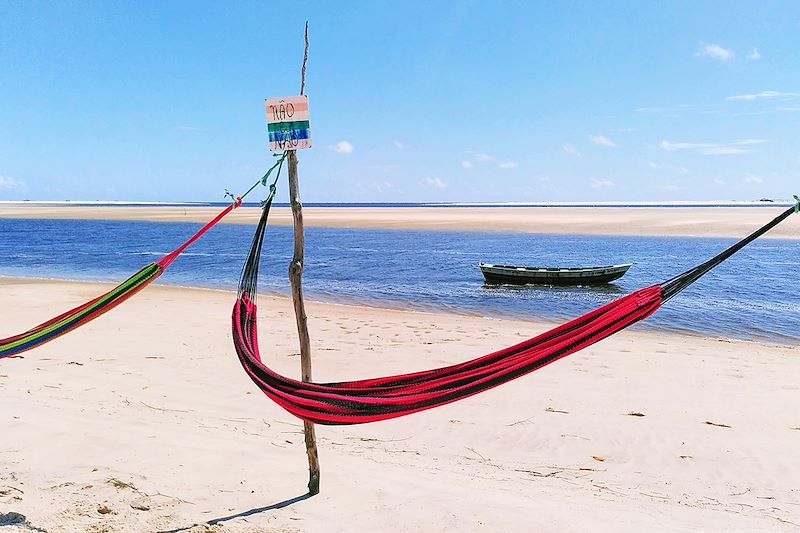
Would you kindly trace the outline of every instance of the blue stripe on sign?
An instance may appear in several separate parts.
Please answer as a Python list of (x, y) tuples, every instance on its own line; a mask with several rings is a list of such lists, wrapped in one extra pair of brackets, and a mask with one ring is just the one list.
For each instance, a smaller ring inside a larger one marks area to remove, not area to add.
[(305, 129), (301, 130), (278, 131), (269, 133), (269, 142), (279, 142), (289, 140), (302, 140), (310, 138), (310, 129)]

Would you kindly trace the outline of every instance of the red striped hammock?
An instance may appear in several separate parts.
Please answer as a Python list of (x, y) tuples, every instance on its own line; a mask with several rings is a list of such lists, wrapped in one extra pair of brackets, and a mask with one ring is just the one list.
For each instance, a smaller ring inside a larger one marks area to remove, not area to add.
[(277, 158), (272, 167), (241, 196), (237, 197), (226, 191), (226, 195), (232, 198), (232, 203), (175, 250), (157, 261), (148, 265), (113, 289), (88, 302), (47, 321), (23, 333), (0, 340), (0, 359), (27, 351), (59, 337), (99, 317), (130, 298), (161, 276), (180, 254), (217, 224), (227, 215), (242, 204), (242, 200), (259, 185), (266, 185), (273, 172), (278, 171), (275, 179), (270, 186), (270, 199), (275, 195), (275, 185), (288, 152), (273, 155)]
[(798, 210), (800, 206), (789, 209), (749, 236), (710, 260), (664, 283), (634, 292), (570, 322), (511, 347), (460, 364), (414, 373), (354, 381), (326, 383), (303, 382), (280, 375), (264, 364), (258, 347), (256, 293), (259, 262), (271, 201), (265, 205), (240, 282), (238, 297), (232, 312), (233, 342), (240, 361), (251, 380), (271, 399), (292, 414), (308, 422), (329, 425), (360, 424), (403, 416), (463, 399), (515, 379), (593, 344), (651, 315), (664, 303), (720, 263)]
[(70, 310), (23, 333), (0, 340), (0, 358), (11, 356), (34, 348), (68, 333), (106, 313), (130, 298), (161, 276), (179, 255), (225, 217), (229, 213), (241, 204), (240, 197), (175, 250), (157, 261), (148, 265), (113, 289), (82, 305)]

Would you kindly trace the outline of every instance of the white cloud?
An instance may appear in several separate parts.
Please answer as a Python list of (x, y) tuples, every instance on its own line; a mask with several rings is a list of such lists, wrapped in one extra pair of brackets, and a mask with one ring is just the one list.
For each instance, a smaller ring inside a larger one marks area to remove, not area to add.
[(728, 61), (734, 57), (734, 52), (730, 49), (725, 48), (717, 44), (708, 44), (700, 43), (700, 49), (696, 55), (718, 60), (723, 61)]
[(657, 186), (657, 189), (665, 191), (676, 191), (681, 189), (681, 187), (677, 185), (673, 184), (663, 184)]
[(447, 187), (447, 184), (442, 180), (438, 177), (427, 177), (426, 180), (427, 184), (435, 188), (439, 189), (443, 189)]
[(398, 140), (394, 140), (393, 143), (393, 144), (397, 149), (402, 150), (406, 148), (406, 146), (404, 142)]
[(701, 149), (700, 152), (703, 155), (731, 155), (748, 153), (750, 151), (741, 148), (730, 146), (719, 146), (721, 147), (716, 147)]
[(601, 189), (614, 187), (615, 183), (613, 181), (603, 178), (599, 179), (595, 178), (592, 178), (590, 184), (591, 187), (595, 189)]
[(718, 185), (726, 185), (726, 182), (723, 180), (719, 178), (715, 178), (714, 180), (713, 178), (713, 182)]
[(490, 154), (479, 152), (476, 153), (472, 152), (465, 152), (470, 155), (469, 158), (461, 161), (461, 166), (466, 169), (474, 168), (477, 165), (491, 163), (502, 169), (509, 169), (518, 167), (518, 162), (511, 160), (500, 161)]
[(757, 184), (763, 183), (763, 178), (759, 176), (753, 175), (748, 175), (744, 180), (746, 183)]
[(768, 142), (767, 140), (763, 139), (744, 139), (746, 140), (737, 141), (732, 144), (737, 145), (750, 145), (763, 144)]
[(776, 111), (781, 112), (800, 112), (800, 106), (782, 106), (784, 107), (780, 107), (776, 108)]
[(589, 137), (591, 141), (595, 144), (602, 146), (611, 147), (616, 147), (617, 145), (610, 139), (604, 136), (600, 135), (594, 136), (596, 135), (590, 135)]
[(18, 180), (12, 177), (0, 175), (0, 191), (4, 191), (2, 190), (18, 193), (23, 193), (27, 192), (28, 188), (26, 182), (21, 180)]
[(688, 150), (692, 150), (715, 147), (720, 145), (709, 143), (698, 143), (672, 142), (664, 140), (658, 145), (663, 149), (671, 152), (675, 151)]
[(578, 157), (582, 157), (581, 153), (578, 150), (574, 145), (567, 143), (562, 146), (563, 150), (568, 154)]
[(669, 152), (682, 151), (694, 151), (703, 155), (730, 155), (747, 153), (753, 151), (739, 147), (761, 144), (763, 144), (769, 141), (762, 139), (746, 139), (729, 143), (691, 143), (663, 141), (659, 144), (661, 148)]
[(334, 150), (338, 153), (345, 154), (349, 154), (353, 152), (354, 148), (352, 144), (349, 141), (343, 140), (334, 145)]
[(753, 49), (746, 57), (751, 60), (758, 60), (762, 58), (762, 56), (758, 49), (759, 48), (753, 48)]
[(752, 94), (747, 94), (730, 96), (725, 99), (731, 101), (741, 100), (748, 101), (764, 99), (770, 99), (779, 98), (784, 99), (789, 98), (800, 97), (800, 93), (792, 92), (766, 91), (761, 91), (763, 92)]

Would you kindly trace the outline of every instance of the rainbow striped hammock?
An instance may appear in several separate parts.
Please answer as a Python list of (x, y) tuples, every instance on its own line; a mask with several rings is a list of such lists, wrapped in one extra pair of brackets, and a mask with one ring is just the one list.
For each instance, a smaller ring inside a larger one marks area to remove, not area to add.
[(0, 358), (12, 356), (34, 348), (59, 337), (97, 318), (130, 298), (161, 276), (179, 255), (225, 217), (229, 213), (241, 205), (241, 198), (237, 198), (233, 203), (221, 212), (178, 248), (157, 261), (146, 266), (118, 286), (88, 302), (49, 320), (23, 333), (0, 340)]
[(258, 347), (256, 295), (259, 261), (271, 203), (271, 196), (264, 207), (242, 275), (232, 315), (233, 342), (241, 364), (252, 381), (270, 398), (290, 413), (307, 422), (333, 425), (360, 424), (403, 416), (463, 399), (515, 379), (595, 343), (651, 315), (665, 302), (676, 295), (717, 265), (800, 209), (800, 198), (795, 207), (789, 209), (755, 232), (708, 261), (663, 283), (634, 292), (570, 322), (513, 346), (463, 363), (432, 370), (356, 381), (324, 383), (303, 382), (280, 375), (264, 364)]

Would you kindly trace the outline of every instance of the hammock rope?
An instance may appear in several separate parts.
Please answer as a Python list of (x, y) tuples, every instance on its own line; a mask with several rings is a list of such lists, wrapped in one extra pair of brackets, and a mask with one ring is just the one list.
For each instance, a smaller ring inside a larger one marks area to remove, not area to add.
[(295, 416), (308, 422), (329, 425), (352, 425), (390, 419), (429, 409), (469, 397), (527, 374), (589, 346), (651, 315), (662, 305), (730, 256), (796, 212), (796, 207), (790, 208), (762, 227), (710, 260), (663, 283), (636, 291), (585, 315), (518, 344), (466, 362), (436, 369), (400, 375), (353, 381), (324, 383), (304, 382), (280, 375), (263, 363), (258, 344), (256, 294), (259, 264), (273, 195), (269, 196), (264, 206), (242, 274), (232, 314), (232, 329), (234, 346), (242, 366), (249, 377), (269, 398)]
[(177, 258), (183, 252), (231, 212), (241, 206), (243, 199), (259, 185), (265, 184), (274, 170), (280, 169), (286, 156), (286, 152), (276, 155), (278, 159), (262, 178), (243, 194), (233, 199), (232, 203), (175, 250), (153, 263), (146, 266), (116, 287), (105, 293), (87, 302), (20, 334), (0, 340), (0, 358), (16, 355), (34, 348), (72, 331), (104, 314), (133, 296), (162, 275)]

